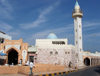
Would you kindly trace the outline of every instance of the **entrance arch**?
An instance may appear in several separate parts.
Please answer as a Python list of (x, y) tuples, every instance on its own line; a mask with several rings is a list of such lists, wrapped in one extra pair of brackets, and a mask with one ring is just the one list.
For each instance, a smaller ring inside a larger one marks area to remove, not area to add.
[(10, 64), (14, 63), (12, 64), (16, 65), (18, 64), (18, 52), (14, 49), (10, 49), (8, 52), (8, 64), (12, 65)]
[(90, 59), (89, 58), (85, 58), (84, 60), (84, 64), (87, 66), (90, 66)]

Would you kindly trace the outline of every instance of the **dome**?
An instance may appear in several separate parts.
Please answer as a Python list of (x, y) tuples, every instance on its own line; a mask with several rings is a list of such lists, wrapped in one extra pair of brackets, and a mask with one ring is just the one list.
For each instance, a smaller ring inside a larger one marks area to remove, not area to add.
[(76, 1), (75, 8), (76, 9), (80, 9), (80, 7), (78, 1)]
[(57, 39), (57, 37), (54, 33), (50, 33), (47, 38), (48, 39)]

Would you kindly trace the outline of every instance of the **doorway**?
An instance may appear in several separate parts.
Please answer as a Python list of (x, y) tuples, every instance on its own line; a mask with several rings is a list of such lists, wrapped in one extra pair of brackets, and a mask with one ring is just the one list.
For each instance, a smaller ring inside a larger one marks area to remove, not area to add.
[(34, 56), (29, 56), (29, 60), (30, 62), (34, 62)]
[(85, 58), (84, 60), (84, 64), (87, 66), (90, 66), (90, 59), (89, 58)]
[(13, 63), (15, 65), (19, 64), (18, 63), (18, 52), (16, 50), (12, 49), (10, 49), (8, 53), (8, 64), (11, 65)]

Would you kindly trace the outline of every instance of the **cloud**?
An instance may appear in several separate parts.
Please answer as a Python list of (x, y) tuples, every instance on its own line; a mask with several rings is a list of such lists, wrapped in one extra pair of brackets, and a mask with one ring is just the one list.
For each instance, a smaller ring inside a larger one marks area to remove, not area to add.
[(9, 31), (12, 29), (14, 28), (10, 25), (6, 23), (2, 22), (0, 22), (0, 30), (8, 32)]
[[(75, 24), (68, 24), (67, 26), (58, 28), (45, 30), (40, 32), (38, 32), (32, 35), (33, 36), (29, 38), (31, 39), (27, 39), (28, 42), (30, 40), (29, 44), (30, 43), (33, 41), (35, 41), (35, 39), (37, 39), (46, 38), (49, 33), (54, 33), (59, 35), (63, 35), (63, 37), (66, 37), (67, 36), (69, 38), (73, 36), (74, 35), (74, 31), (73, 27), (74, 29), (73, 25)], [(100, 22), (83, 22), (83, 29), (88, 29), (84, 31), (86, 32), (88, 30), (92, 29), (90, 28), (98, 27), (99, 24), (100, 26)], [(96, 36), (100, 37), (100, 33), (98, 31), (97, 33), (93, 33), (89, 34), (88, 33), (83, 36), (88, 37), (90, 37), (88, 38), (95, 36)], [(73, 30), (73, 34), (72, 32)], [(65, 34), (66, 36), (64, 36)]]
[(21, 35), (24, 35), (22, 31), (15, 29), (13, 30), (8, 32), (7, 34), (11, 36), (12, 38), (12, 39), (16, 40), (22, 38), (23, 36)]
[(96, 32), (98, 33), (92, 33), (87, 35), (87, 37), (100, 37), (100, 32)]
[(12, 6), (9, 4), (8, 0), (0, 0), (0, 17), (2, 18), (6, 18), (11, 19), (12, 17), (11, 13), (13, 10)]
[(59, 6), (59, 2), (56, 2), (54, 5), (50, 6), (44, 10), (40, 12), (40, 14), (36, 20), (30, 23), (22, 24), (20, 24), (21, 28), (25, 29), (29, 29), (40, 26), (41, 24), (47, 21), (46, 15), (48, 15), (58, 4)]
[[(28, 36), (28, 38), (24, 40), (27, 42), (31, 44), (34, 44), (37, 38), (38, 39), (45, 39), (49, 34), (50, 33), (54, 33), (60, 35), (62, 34), (66, 36), (65, 37), (68, 35), (68, 36), (72, 36), (72, 33), (68, 33), (71, 32), (73, 28), (71, 23), (70, 25), (69, 23), (69, 27), (68, 25), (64, 27), (54, 28), (56, 29), (50, 29), (39, 32), (35, 33), (32, 35)], [(67, 34), (65, 34), (65, 33), (66, 33)], [(64, 36), (63, 35), (63, 37), (64, 37)]]
[(83, 21), (83, 28), (84, 28), (97, 27), (99, 24), (100, 26), (100, 22), (95, 21), (97, 22), (92, 21), (90, 22), (85, 21), (84, 23)]
[[(33, 37), (39, 37), (37, 38), (46, 36), (50, 33), (62, 34), (61, 33), (72, 31), (71, 30), (74, 28), (70, 26), (68, 27), (69, 26), (63, 27), (53, 29), (45, 30), (34, 34)], [(70, 25), (72, 25), (71, 23)]]
[[(83, 22), (83, 37), (84, 43), (90, 41), (89, 43), (92, 43), (90, 42), (94, 43), (95, 41), (96, 40), (100, 38), (100, 30), (99, 32), (100, 26), (99, 28), (100, 24), (100, 21), (96, 20), (98, 21), (87, 21)], [(99, 42), (99, 41), (98, 40), (98, 42)]]

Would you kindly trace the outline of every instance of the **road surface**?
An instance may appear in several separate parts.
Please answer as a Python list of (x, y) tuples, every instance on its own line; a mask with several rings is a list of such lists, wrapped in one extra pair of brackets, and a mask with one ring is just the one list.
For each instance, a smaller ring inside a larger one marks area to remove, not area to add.
[(67, 75), (65, 76), (100, 76), (100, 66), (95, 66), (97, 67), (89, 67), (85, 69), (77, 71), (78, 72), (74, 72), (70, 73)]

